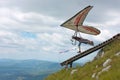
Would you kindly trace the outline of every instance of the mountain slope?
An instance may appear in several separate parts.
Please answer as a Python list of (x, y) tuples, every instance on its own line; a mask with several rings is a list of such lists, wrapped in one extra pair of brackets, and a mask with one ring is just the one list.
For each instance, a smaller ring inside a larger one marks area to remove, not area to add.
[(120, 80), (120, 40), (116, 40), (114, 41), (108, 45), (103, 48), (99, 54), (102, 54), (98, 56), (91, 62), (86, 63), (85, 65), (81, 67), (77, 67), (72, 69), (67, 69), (69, 70), (64, 69), (60, 71), (59, 71), (56, 73), (52, 74), (45, 79), (48, 80)]

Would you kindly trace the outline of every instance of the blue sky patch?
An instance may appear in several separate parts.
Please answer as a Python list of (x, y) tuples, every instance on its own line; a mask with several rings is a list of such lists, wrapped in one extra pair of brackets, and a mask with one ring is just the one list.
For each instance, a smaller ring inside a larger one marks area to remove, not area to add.
[(36, 38), (36, 34), (31, 32), (22, 31), (20, 34), (23, 38)]

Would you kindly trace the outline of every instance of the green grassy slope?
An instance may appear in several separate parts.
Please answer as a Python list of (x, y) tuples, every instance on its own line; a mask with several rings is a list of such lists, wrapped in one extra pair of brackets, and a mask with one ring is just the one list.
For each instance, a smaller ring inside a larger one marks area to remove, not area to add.
[[(69, 70), (63, 69), (55, 73), (48, 76), (45, 80), (120, 80), (120, 55), (116, 56), (115, 54), (119, 52), (120, 52), (120, 40), (116, 40), (114, 41), (110, 44), (106, 46), (103, 48), (104, 54), (104, 56), (92, 61), (93, 62), (89, 62), (85, 64), (85, 65), (81, 67), (77, 67), (73, 69), (67, 69)], [(106, 67), (103, 67), (103, 64), (106, 60), (110, 59), (111, 59), (111, 62), (108, 63)], [(108, 66), (109, 66), (111, 67), (107, 70), (109, 71), (105, 71), (101, 72), (103, 69), (107, 67)], [(76, 71), (72, 74), (71, 75), (72, 70), (78, 70)], [(92, 78), (93, 74), (95, 74), (94, 78), (93, 76)]]

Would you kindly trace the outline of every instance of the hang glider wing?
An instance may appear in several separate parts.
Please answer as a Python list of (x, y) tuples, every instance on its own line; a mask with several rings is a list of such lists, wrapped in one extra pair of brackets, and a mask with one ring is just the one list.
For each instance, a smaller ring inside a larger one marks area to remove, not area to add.
[(88, 13), (92, 8), (94, 6), (88, 6), (82, 10), (75, 15), (71, 18), (67, 20), (67, 21), (60, 25), (64, 27), (65, 27), (69, 29), (76, 30), (76, 27), (74, 26), (81, 26), (83, 23)]
[(90, 26), (78, 26), (78, 30), (80, 30), (78, 32), (86, 33), (87, 34), (96, 35), (100, 34), (100, 30), (97, 29), (97, 28)]

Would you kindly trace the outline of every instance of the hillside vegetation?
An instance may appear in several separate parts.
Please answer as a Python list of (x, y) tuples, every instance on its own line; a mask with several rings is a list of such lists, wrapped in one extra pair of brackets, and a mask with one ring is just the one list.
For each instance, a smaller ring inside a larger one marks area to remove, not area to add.
[(120, 80), (120, 40), (116, 40), (114, 41), (108, 45), (103, 48), (100, 54), (102, 54), (98, 57), (100, 58), (96, 58), (92, 61), (87, 63), (83, 66), (82, 67), (78, 67), (70, 69), (63, 69), (55, 73), (48, 76), (45, 80)]

